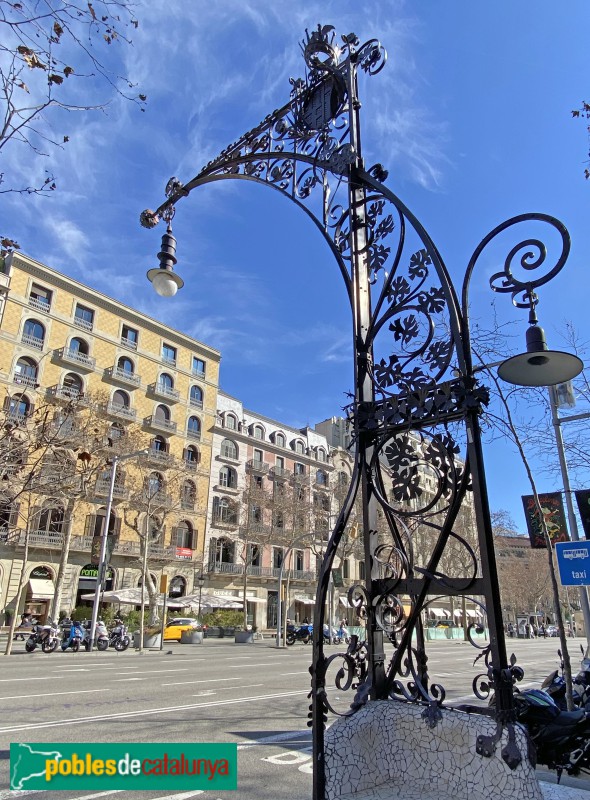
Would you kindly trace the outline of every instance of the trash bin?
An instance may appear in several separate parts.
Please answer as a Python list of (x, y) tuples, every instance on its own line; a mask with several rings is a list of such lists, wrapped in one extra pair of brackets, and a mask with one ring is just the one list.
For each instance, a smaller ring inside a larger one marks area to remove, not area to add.
[(180, 644), (201, 644), (203, 641), (203, 632), (196, 630), (186, 630), (181, 632)]

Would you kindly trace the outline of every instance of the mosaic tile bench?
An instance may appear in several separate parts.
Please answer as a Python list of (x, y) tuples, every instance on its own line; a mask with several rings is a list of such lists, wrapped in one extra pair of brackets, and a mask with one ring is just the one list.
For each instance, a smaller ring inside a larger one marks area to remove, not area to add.
[(442, 718), (431, 728), (423, 716), (424, 707), (393, 700), (370, 702), (351, 717), (339, 718), (325, 733), (326, 797), (330, 800), (497, 800), (590, 800), (590, 792), (538, 781), (527, 757), (527, 741), (525, 731), (516, 725), (516, 743), (522, 755), (521, 764), (512, 771), (500, 756), (509, 738), (506, 731), (491, 758), (476, 753), (476, 740), (479, 735), (493, 736), (497, 730), (493, 719), (450, 709), (442, 709)]

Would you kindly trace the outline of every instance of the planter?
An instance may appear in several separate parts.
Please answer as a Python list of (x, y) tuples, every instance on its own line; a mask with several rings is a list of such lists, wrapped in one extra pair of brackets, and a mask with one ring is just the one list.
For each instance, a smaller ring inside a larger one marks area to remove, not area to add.
[(182, 631), (181, 635), (180, 644), (202, 644), (203, 640), (203, 631), (192, 631)]
[[(143, 648), (159, 648), (161, 644), (161, 633), (155, 634), (144, 634), (143, 639)], [(140, 636), (139, 632), (133, 633), (133, 647), (138, 650), (140, 646)]]
[(254, 642), (254, 635), (252, 631), (235, 631), (235, 643), (249, 643), (249, 644)]

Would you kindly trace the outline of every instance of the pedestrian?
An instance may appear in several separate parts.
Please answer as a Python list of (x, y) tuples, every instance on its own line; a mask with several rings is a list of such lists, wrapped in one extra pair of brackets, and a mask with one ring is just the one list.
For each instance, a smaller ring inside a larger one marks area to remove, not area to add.
[(309, 625), (309, 620), (307, 616), (305, 616), (303, 620), (303, 625)]
[(14, 641), (15, 641), (20, 637), (24, 641), (25, 639), (24, 630), (30, 630), (32, 627), (32, 617), (30, 613), (25, 612), (21, 616), (21, 621), (15, 632)]
[(511, 639), (512, 638), (514, 637), (514, 627), (512, 623), (513, 622), (509, 622), (507, 628), (508, 633)]
[(530, 639), (532, 634), (531, 627), (530, 623), (527, 622), (525, 625), (525, 630), (526, 638)]

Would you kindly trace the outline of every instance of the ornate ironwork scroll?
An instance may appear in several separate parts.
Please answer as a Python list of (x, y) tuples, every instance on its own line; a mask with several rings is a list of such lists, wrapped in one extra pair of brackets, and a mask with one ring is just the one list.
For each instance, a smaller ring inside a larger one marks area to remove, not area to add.
[[(536, 238), (526, 238), (507, 253), (504, 271), (492, 277), (492, 288), (518, 297), (556, 275), (567, 257), (568, 233), (554, 219), (534, 213), (509, 220), (485, 237), (468, 265), (461, 306), (441, 256), (423, 226), (384, 183), (388, 174), (380, 164), (366, 169), (361, 155), (357, 78), (359, 70), (371, 76), (379, 72), (387, 61), (385, 51), (375, 39), (361, 45), (354, 33), (337, 40), (332, 26), (319, 26), (301, 42), (306, 69), (304, 78), (291, 81), (290, 100), (220, 153), (185, 185), (173, 177), (166, 187), (167, 200), (155, 211), (142, 212), (141, 225), (152, 228), (162, 217), (170, 224), (176, 202), (199, 186), (218, 180), (244, 179), (270, 186), (296, 203), (318, 227), (332, 251), (346, 285), (352, 314), (355, 367), (354, 399), (349, 409), (355, 440), (355, 466), (349, 490), (327, 547), (320, 575), (315, 607), (310, 724), (313, 728), (315, 756), (314, 799), (324, 798), (322, 763), (323, 733), (328, 713), (351, 713), (370, 700), (397, 697), (426, 704), (430, 724), (437, 724), (434, 709), (445, 701), (445, 687), (430, 676), (427, 653), (429, 611), (442, 597), (458, 606), (466, 596), (475, 617), (467, 627), (468, 640), (478, 649), (486, 669), (472, 683), (480, 696), (494, 689), (499, 723), (510, 723), (513, 717), (512, 682), (520, 673), (506, 655), (478, 421), (488, 401), (488, 390), (477, 382), (472, 369), (467, 310), (470, 277), (481, 253), (497, 235), (525, 222), (549, 222), (562, 236), (563, 250), (546, 277), (536, 282), (517, 281), (511, 268), (520, 253), (520, 266), (529, 271), (546, 262), (545, 246)], [(349, 590), (348, 601), (367, 628), (364, 640), (353, 637), (345, 652), (326, 655), (322, 634), (330, 576), (358, 495), (361, 499), (366, 579)], [(351, 695), (344, 709), (337, 710), (328, 690), (331, 676), (338, 693)], [(491, 637), (482, 641), (484, 619)]]

